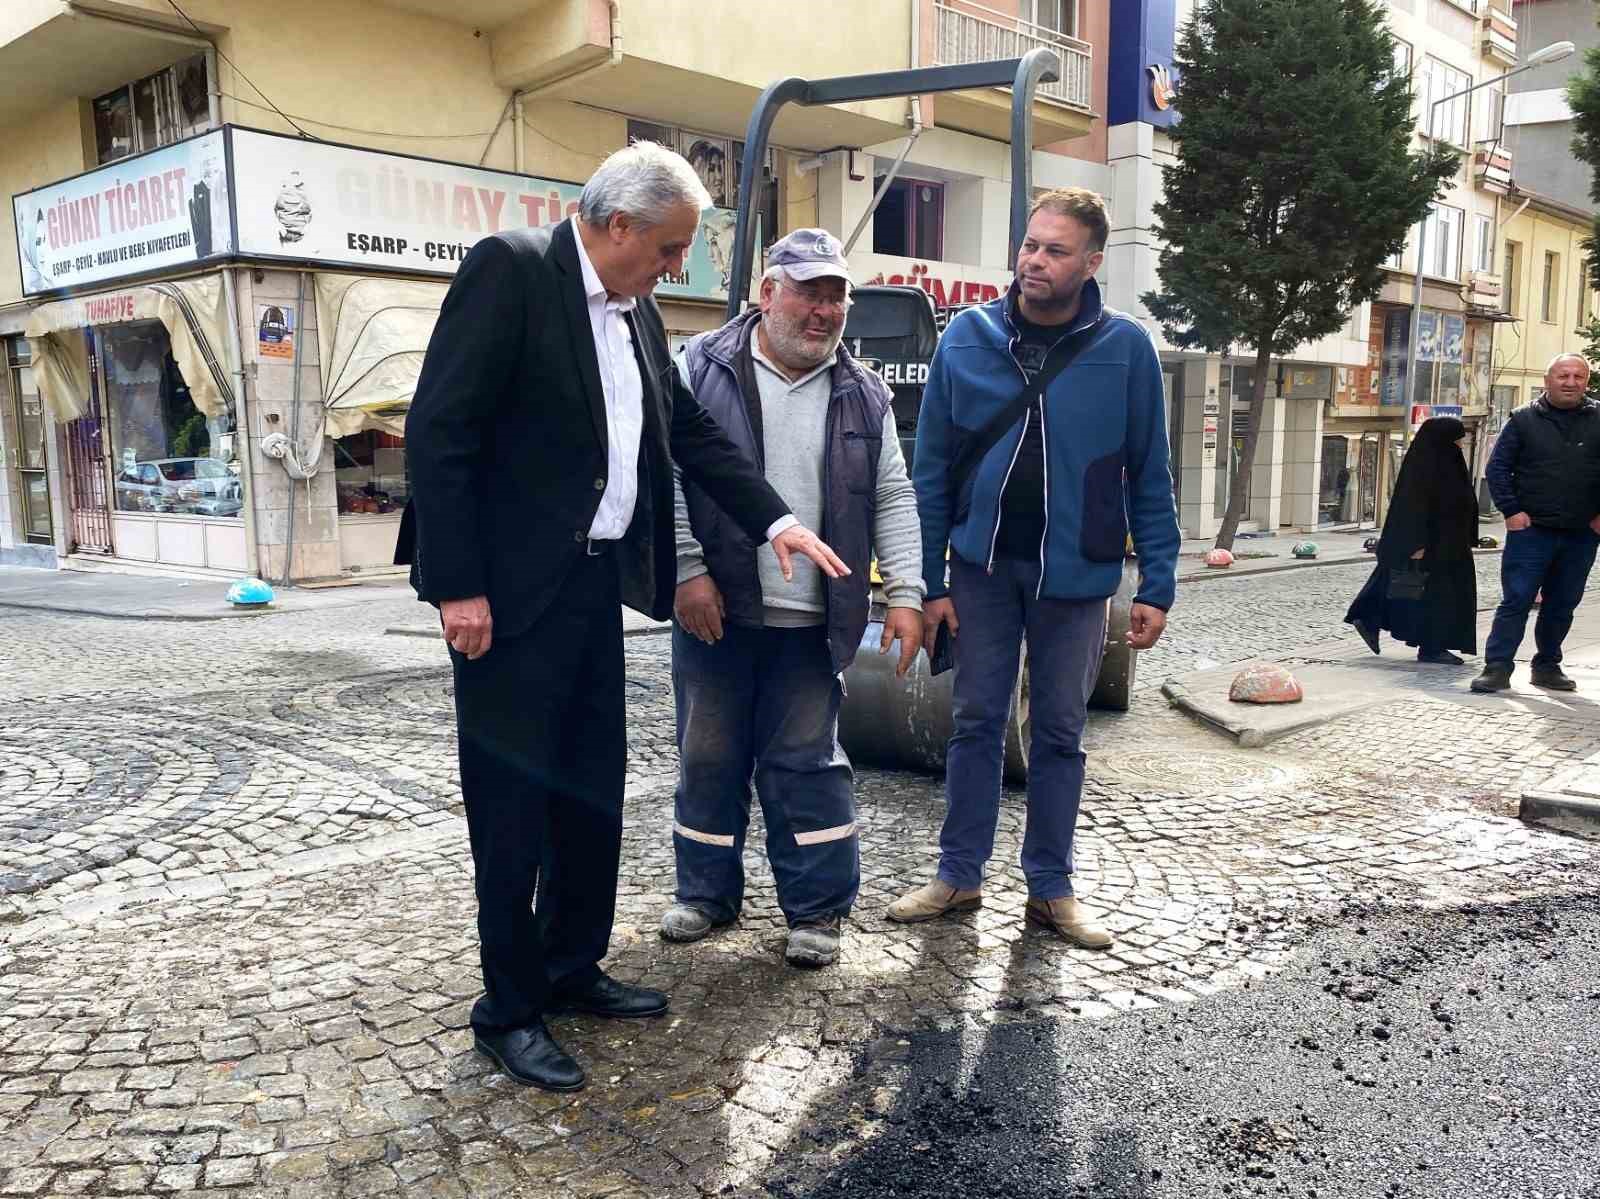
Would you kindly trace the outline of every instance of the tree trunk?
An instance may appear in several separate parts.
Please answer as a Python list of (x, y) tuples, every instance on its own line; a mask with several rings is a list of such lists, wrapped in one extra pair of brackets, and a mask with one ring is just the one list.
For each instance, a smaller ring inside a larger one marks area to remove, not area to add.
[[(1263, 413), (1268, 369), (1270, 362), (1270, 348), (1262, 348), (1257, 351), (1254, 370), (1252, 391), (1243, 448), (1238, 466), (1232, 475), (1228, 506), (1216, 538), (1215, 547), (1231, 551), (1238, 527), (1244, 515), (1246, 492), (1246, 482), (1251, 476)], [(1230, 410), (1218, 415), (1229, 415), (1229, 445), (1232, 440), (1231, 399)]]

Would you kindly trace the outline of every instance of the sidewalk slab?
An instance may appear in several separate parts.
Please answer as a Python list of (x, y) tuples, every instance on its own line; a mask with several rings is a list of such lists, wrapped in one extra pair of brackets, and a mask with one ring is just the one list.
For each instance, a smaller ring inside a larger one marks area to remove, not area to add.
[(1406, 671), (1407, 681), (1403, 682), (1399, 671), (1389, 672), (1395, 677), (1387, 682), (1345, 665), (1326, 664), (1289, 665), (1306, 696), (1297, 703), (1263, 705), (1234, 702), (1228, 698), (1232, 681), (1248, 664), (1234, 664), (1176, 678), (1163, 685), (1162, 692), (1174, 706), (1234, 738), (1241, 747), (1256, 748), (1278, 739), (1388, 701), (1414, 686), (1414, 674)]
[(332, 588), (274, 587), (275, 600), (265, 607), (237, 608), (225, 600), (230, 582), (172, 576), (124, 574), (107, 571), (44, 570), (20, 567), (0, 567), (0, 609), (15, 609), (132, 620), (207, 621), (253, 617), (269, 613), (316, 611), (410, 597), (413, 593), (405, 579), (392, 573)]

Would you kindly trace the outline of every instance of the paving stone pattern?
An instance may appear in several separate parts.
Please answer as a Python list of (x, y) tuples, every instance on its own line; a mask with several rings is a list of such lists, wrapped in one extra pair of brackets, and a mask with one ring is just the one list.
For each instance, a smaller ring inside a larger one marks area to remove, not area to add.
[(746, 858), (751, 890), (737, 926), (693, 947), (663, 945), (654, 928), (671, 890), (672, 711), (665, 638), (630, 639), (630, 792), (612, 971), (673, 993), (673, 1014), (641, 1025), (562, 1017), (554, 1028), (591, 1070), (590, 1088), (565, 1097), (514, 1088), (472, 1053), (467, 1014), (478, 987), (470, 869), (454, 780), (449, 680), (437, 643), (381, 636), (390, 614), (361, 609), (185, 627), (31, 615), (0, 620), (0, 653), (41, 654), (3, 682), (0, 718), (0, 1195), (224, 1194), (262, 1196), (468, 1195), (667, 1196), (758, 1193), (774, 1167), (827, 1156), (830, 1126), (878, 1100), (851, 1087), (859, 1056), (916, 1028), (969, 1029), (1045, 1016), (1082, 1020), (1209, 995), (1265, 975), (1295, 951), (1298, 930), (1355, 896), (1427, 903), (1577, 890), (1592, 880), (1597, 855), (1589, 844), (1525, 828), (1505, 816), (1505, 795), (1526, 779), (1595, 750), (1583, 722), (1452, 702), (1447, 671), (1407, 701), (1252, 752), (1240, 751), (1169, 710), (1150, 682), (1198, 655), (1273, 652), (1299, 618), (1332, 631), (1361, 572), (1333, 567), (1193, 585), (1182, 594), (1167, 662), (1152, 653), (1131, 712), (1092, 722), (1077, 888), (1119, 934), (1114, 952), (1090, 955), (1024, 926), (1019, 854), (1025, 797), (1007, 791), (984, 909), (964, 919), (904, 928), (882, 918), (887, 901), (932, 870), (943, 800), (938, 779), (879, 770), (859, 773), (864, 882), (837, 967), (817, 973), (788, 970), (758, 819)]

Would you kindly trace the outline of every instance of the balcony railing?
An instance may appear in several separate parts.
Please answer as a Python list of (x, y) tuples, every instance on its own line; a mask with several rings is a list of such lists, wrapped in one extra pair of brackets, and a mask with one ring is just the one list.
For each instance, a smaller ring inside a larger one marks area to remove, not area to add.
[(973, 62), (1020, 57), (1041, 45), (1056, 52), (1062, 63), (1062, 78), (1057, 82), (1040, 84), (1036, 95), (1080, 110), (1091, 109), (1092, 48), (1089, 44), (1013, 16), (958, 0), (959, 5), (936, 2), (938, 65), (959, 65)]
[(1518, 65), (1517, 42), (1517, 20), (1507, 12), (1492, 6), (1484, 8), (1481, 19), (1481, 55), (1510, 68)]
[(1472, 167), (1474, 178), (1482, 189), (1499, 194), (1508, 194), (1513, 182), (1512, 168), (1513, 158), (1511, 151), (1498, 141), (1483, 141), (1475, 147), (1472, 157)]

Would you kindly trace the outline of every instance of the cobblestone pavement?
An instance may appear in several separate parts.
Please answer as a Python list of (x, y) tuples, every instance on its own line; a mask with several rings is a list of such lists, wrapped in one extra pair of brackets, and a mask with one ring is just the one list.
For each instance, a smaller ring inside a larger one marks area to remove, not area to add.
[(1585, 704), (1469, 706), (1441, 680), (1408, 700), (1251, 752), (1237, 750), (1169, 710), (1152, 685), (1173, 672), (1305, 644), (1334, 631), (1362, 572), (1336, 567), (1192, 584), (1179, 599), (1170, 648), (1146, 656), (1132, 712), (1093, 721), (1077, 888), (1119, 933), (1114, 953), (1084, 954), (1023, 926), (1022, 795), (1007, 792), (985, 907), (968, 919), (904, 928), (881, 917), (887, 900), (931, 869), (942, 806), (937, 779), (877, 770), (859, 774), (864, 884), (837, 968), (802, 974), (782, 965), (783, 923), (753, 834), (750, 897), (739, 925), (695, 947), (666, 947), (653, 930), (671, 887), (671, 700), (665, 638), (630, 640), (630, 788), (613, 972), (672, 991), (674, 1014), (642, 1026), (563, 1018), (556, 1031), (590, 1067), (592, 1086), (572, 1097), (517, 1090), (471, 1053), (467, 1016), (477, 985), (471, 882), (454, 778), (448, 675), (437, 643), (380, 634), (416, 610), (377, 606), (193, 626), (6, 614), (0, 622), (0, 974), (0, 1195), (200, 1193), (300, 1196), (529, 1194), (554, 1196), (755, 1194), (774, 1168), (824, 1162), (847, 1138), (839, 1129), (881, 1100), (852, 1084), (860, 1057), (913, 1028), (980, 1029), (999, 1021), (1094, 1018), (1244, 987), (1296, 953), (1301, 928), (1353, 898), (1436, 904), (1584, 890), (1597, 864), (1593, 845), (1526, 828), (1506, 817), (1507, 797), (1532, 778), (1595, 750), (1600, 725)]

